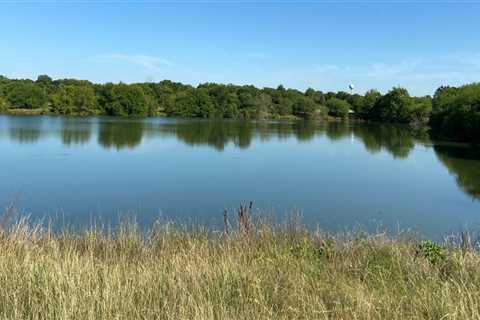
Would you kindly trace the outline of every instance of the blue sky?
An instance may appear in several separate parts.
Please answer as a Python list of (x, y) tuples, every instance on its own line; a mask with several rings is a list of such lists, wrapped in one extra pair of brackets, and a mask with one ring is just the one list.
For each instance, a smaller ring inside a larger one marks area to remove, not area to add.
[(349, 83), (355, 84), (358, 93), (374, 87), (384, 92), (393, 86), (406, 86), (413, 95), (432, 94), (440, 84), (457, 85), (480, 80), (480, 1), (386, 1), (324, 1), (320, 0), (300, 1), (263, 0), (167, 1), (155, 0), (79, 1), (59, 0), (16, 1), (0, 0), (0, 74), (17, 78), (35, 78), (39, 74), (48, 74), (55, 78), (79, 78), (99, 82), (119, 82), (157, 81), (168, 79), (196, 85), (202, 82), (217, 82), (276, 87), (280, 84), (302, 90), (311, 87), (325, 91), (345, 90)]

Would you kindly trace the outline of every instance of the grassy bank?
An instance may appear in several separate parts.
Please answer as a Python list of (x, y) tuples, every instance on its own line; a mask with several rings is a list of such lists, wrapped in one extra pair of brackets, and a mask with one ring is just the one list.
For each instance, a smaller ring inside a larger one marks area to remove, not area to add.
[(393, 239), (380, 235), (344, 234), (330, 235), (320, 232), (307, 232), (297, 223), (275, 228), (269, 223), (251, 224), (240, 219), (242, 227), (216, 233), (200, 229), (186, 231), (169, 224), (156, 224), (146, 234), (130, 223), (113, 231), (93, 229), (80, 233), (65, 232), (56, 234), (21, 223), (2, 229), (0, 236), (0, 318), (5, 319), (480, 319), (480, 255), (463, 239), (463, 246), (441, 247), (429, 242), (419, 242), (410, 237), (401, 235)]
[(34, 115), (46, 115), (51, 114), (46, 110), (41, 108), (31, 109), (20, 108), (12, 109), (14, 108), (10, 109), (7, 109), (3, 110), (2, 109), (0, 114), (13, 115), (29, 115), (27, 116)]

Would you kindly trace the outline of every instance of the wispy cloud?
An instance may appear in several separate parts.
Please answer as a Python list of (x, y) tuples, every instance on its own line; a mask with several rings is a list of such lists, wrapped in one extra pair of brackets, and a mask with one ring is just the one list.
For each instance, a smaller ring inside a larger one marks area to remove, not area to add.
[(446, 77), (463, 78), (469, 75), (480, 76), (480, 54), (457, 54), (455, 55), (449, 55), (426, 58), (405, 59), (397, 63), (374, 63), (363, 66), (316, 65), (315, 70), (320, 73), (347, 72), (353, 76), (377, 79), (379, 80), (388, 78), (407, 79), (441, 79)]
[(480, 81), (480, 54), (458, 54), (431, 56), (427, 58), (423, 57), (408, 58), (395, 63), (378, 62), (362, 65), (319, 64), (314, 66), (315, 73), (320, 77), (336, 81), (342, 80), (363, 83), (370, 86), (375, 84), (382, 89), (386, 89), (390, 86), (395, 85), (402, 85), (412, 88), (418, 88), (418, 92), (425, 93), (435, 89), (433, 88), (440, 84), (459, 84), (469, 82)]
[(135, 54), (131, 55), (127, 54), (103, 54), (96, 56), (97, 60), (104, 62), (121, 62), (135, 65), (140, 66), (144, 68), (150, 72), (157, 72), (162, 70), (162, 66), (172, 66), (172, 62), (166, 59), (158, 57), (140, 54)]

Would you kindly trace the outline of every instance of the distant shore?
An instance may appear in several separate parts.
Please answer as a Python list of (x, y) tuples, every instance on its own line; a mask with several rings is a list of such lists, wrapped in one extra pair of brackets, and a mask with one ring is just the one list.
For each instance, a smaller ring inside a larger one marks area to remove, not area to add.
[[(23, 116), (63, 116), (44, 109), (8, 109), (0, 112), (0, 116), (2, 115)], [(311, 119), (308, 121), (317, 122), (340, 122), (363, 123), (368, 121), (358, 118), (345, 118), (329, 116), (324, 117), (315, 119)], [(302, 118), (294, 115), (287, 116), (277, 116), (267, 117), (260, 119), (250, 119), (253, 121), (267, 121), (271, 120), (284, 121), (306, 121)], [(68, 117), (78, 117), (82, 118), (87, 117), (95, 117), (95, 115), (69, 114)], [(149, 117), (164, 117), (168, 118), (169, 116), (163, 113), (160, 113)], [(131, 118), (147, 118), (145, 117), (132, 116)], [(186, 118), (189, 119), (199, 119), (197, 118)], [(101, 116), (109, 117), (105, 115), (97, 115)], [(241, 118), (236, 120), (242, 120)]]
[(364, 94), (354, 93), (352, 86), (349, 92), (325, 92), (311, 88), (303, 91), (280, 85), (276, 88), (260, 88), (250, 85), (242, 85), (206, 83), (195, 86), (165, 80), (155, 83), (150, 82), (129, 84), (121, 83), (94, 83), (87, 80), (65, 79), (53, 79), (47, 75), (39, 75), (36, 80), (24, 79), (9, 79), (0, 75), (0, 112), (29, 115), (45, 114), (93, 116), (97, 115), (131, 117), (149, 117), (161, 115), (184, 118), (258, 120), (273, 119), (305, 119), (309, 120), (356, 119), (386, 123), (414, 124), (416, 126), (429, 126), (436, 136), (455, 141), (478, 143), (480, 138), (480, 116), (478, 98), (480, 91), (480, 84), (474, 83), (458, 87), (440, 86), (433, 96), (412, 97), (406, 88), (396, 87), (384, 94), (374, 89), (368, 90)]
[(18, 108), (16, 109), (9, 109), (3, 110), (0, 114), (7, 115), (50, 115), (51, 113), (43, 109), (26, 109)]

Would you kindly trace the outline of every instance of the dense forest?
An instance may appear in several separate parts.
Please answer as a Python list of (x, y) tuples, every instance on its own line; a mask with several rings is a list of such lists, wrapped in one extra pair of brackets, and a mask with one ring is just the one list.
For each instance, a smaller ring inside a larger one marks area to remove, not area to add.
[(459, 88), (451, 87), (440, 87), (432, 97), (412, 97), (406, 89), (397, 87), (382, 95), (379, 91), (371, 90), (362, 95), (345, 92), (323, 92), (309, 88), (305, 92), (280, 86), (276, 88), (258, 88), (248, 85), (243, 86), (206, 83), (195, 87), (166, 80), (156, 83), (115, 84), (111, 83), (97, 84), (83, 80), (66, 79), (54, 80), (46, 75), (40, 75), (36, 81), (25, 79), (10, 79), (0, 76), (0, 111), (14, 113), (49, 113), (67, 115), (153, 116), (158, 115), (185, 117), (248, 119), (293, 118), (321, 119), (330, 117), (343, 118), (354, 117), (358, 119), (397, 123), (429, 124), (434, 135), (461, 141), (480, 142), (480, 84), (467, 85)]

